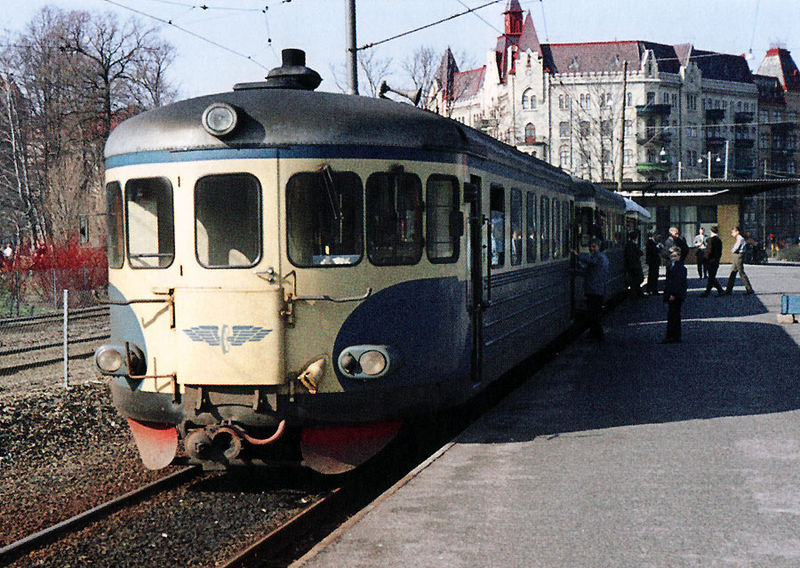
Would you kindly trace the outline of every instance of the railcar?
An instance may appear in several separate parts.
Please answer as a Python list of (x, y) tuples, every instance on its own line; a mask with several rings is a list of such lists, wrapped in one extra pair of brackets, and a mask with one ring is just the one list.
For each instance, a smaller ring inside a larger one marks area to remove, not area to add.
[(158, 469), (172, 462), (182, 441), (186, 459), (212, 467), (294, 462), (328, 473), (348, 471), (381, 449), (408, 419), (465, 402), (567, 329), (576, 311), (572, 252), (588, 231), (601, 231), (612, 257), (612, 288), (622, 289), (620, 236), (626, 210), (621, 199), (448, 118), (392, 101), (313, 91), (320, 81), (300, 50), (285, 50), (283, 66), (270, 72), (265, 82), (240, 84), (230, 92), (186, 100), (132, 117), (113, 130), (105, 150), (108, 215), (111, 340), (97, 349), (94, 361), (109, 376), (114, 404), (128, 420), (145, 466)]

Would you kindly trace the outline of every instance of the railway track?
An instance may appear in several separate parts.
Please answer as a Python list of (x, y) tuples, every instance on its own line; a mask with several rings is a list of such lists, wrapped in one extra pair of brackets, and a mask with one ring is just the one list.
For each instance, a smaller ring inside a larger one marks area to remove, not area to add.
[[(63, 314), (56, 313), (26, 317), (2, 319), (2, 331), (0, 335), (0, 376), (13, 374), (63, 362), (64, 357), (63, 344)], [(84, 359), (92, 356), (97, 343), (109, 338), (108, 325), (108, 308), (103, 306), (70, 311), (68, 321), (69, 359)]]
[(12, 543), (0, 549), (0, 565), (5, 565), (36, 549), (56, 541), (72, 533), (93, 522), (103, 518), (120, 509), (133, 505), (150, 496), (162, 491), (170, 489), (187, 481), (200, 473), (200, 467), (193, 466), (184, 468), (176, 472), (81, 513)]

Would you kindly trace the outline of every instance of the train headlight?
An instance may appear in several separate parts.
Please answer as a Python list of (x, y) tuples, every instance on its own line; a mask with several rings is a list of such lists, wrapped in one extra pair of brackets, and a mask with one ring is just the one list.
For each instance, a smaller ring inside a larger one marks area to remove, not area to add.
[(146, 373), (146, 361), (143, 351), (136, 344), (126, 342), (122, 344), (106, 344), (99, 347), (95, 352), (95, 364), (102, 373), (112, 375), (133, 377), (140, 376)]
[(346, 377), (357, 379), (374, 379), (386, 376), (401, 366), (402, 359), (399, 352), (391, 346), (383, 345), (355, 345), (345, 348), (340, 354), (337, 361), (339, 371)]
[(379, 351), (375, 350), (365, 351), (359, 358), (358, 361), (363, 373), (369, 376), (375, 376), (381, 374), (386, 368), (387, 364), (387, 360), (385, 355)]
[(98, 368), (104, 373), (111, 374), (119, 370), (124, 365), (124, 356), (114, 346), (104, 345), (97, 349), (95, 353), (95, 361)]
[(229, 134), (236, 128), (238, 121), (238, 117), (235, 108), (226, 103), (216, 102), (208, 106), (203, 113), (202, 118), (202, 124), (206, 131), (215, 136), (220, 137)]

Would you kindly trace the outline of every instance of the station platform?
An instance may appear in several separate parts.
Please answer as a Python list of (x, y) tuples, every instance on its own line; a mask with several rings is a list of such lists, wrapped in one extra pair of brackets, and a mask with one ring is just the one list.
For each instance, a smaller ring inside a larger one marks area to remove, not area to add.
[[(689, 296), (683, 306), (682, 344), (660, 344), (666, 329), (666, 307), (661, 296), (626, 300), (605, 317), (606, 341), (598, 345), (581, 336), (482, 418), (291, 566), (296, 567), (567, 567), (800, 566), (800, 324), (778, 323), (782, 293), (800, 293), (800, 265), (775, 264), (745, 267), (757, 294), (748, 297), (739, 280), (732, 296), (700, 297), (704, 284), (689, 265)], [(726, 278), (730, 268), (722, 266), (719, 275)]]

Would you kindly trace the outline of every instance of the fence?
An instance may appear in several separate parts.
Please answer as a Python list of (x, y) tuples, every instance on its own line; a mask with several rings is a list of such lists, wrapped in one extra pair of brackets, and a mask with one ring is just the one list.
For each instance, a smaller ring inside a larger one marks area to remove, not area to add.
[(92, 358), (94, 348), (110, 336), (108, 308), (94, 302), (92, 292), (107, 281), (106, 268), (85, 267), (72, 269), (50, 269), (42, 271), (0, 271), (0, 381), (7, 388), (16, 382), (54, 382), (56, 375), (67, 387), (72, 374), (95, 376)]

